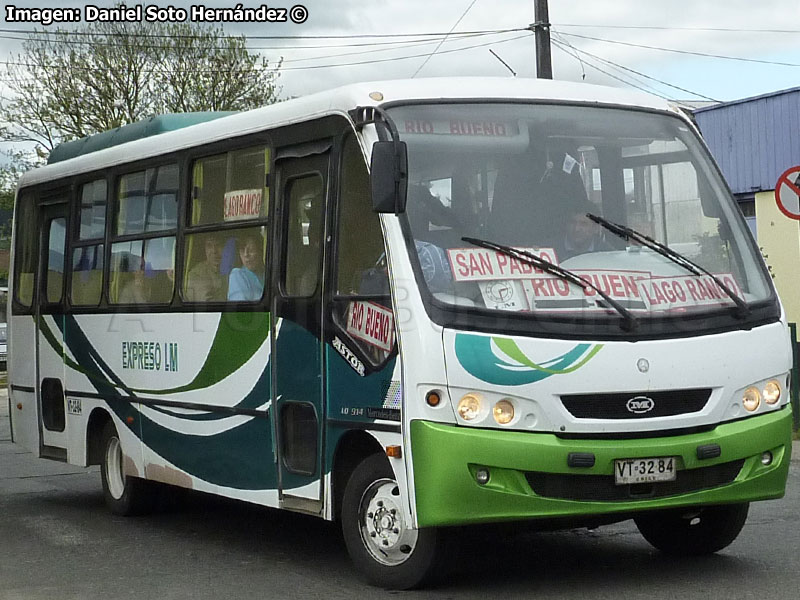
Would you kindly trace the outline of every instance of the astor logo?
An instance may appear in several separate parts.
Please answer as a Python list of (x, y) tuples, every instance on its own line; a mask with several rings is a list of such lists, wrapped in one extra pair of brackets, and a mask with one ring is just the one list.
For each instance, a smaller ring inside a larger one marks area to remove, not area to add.
[(651, 411), (655, 406), (655, 402), (650, 398), (642, 396), (638, 396), (627, 400), (626, 407), (629, 412), (637, 414), (643, 414)]
[(347, 346), (335, 335), (332, 344), (333, 346), (356, 372), (363, 377), (365, 376), (365, 368), (363, 364)]

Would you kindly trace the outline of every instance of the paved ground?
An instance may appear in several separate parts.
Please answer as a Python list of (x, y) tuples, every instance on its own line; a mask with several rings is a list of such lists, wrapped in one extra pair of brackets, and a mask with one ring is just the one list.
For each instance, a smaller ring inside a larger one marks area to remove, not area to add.
[[(138, 519), (111, 516), (103, 506), (98, 469), (81, 469), (37, 459), (11, 443), (6, 396), (0, 394), (0, 600), (145, 599), (321, 599), (388, 598), (398, 594), (372, 589), (359, 581), (348, 560), (336, 525), (306, 517), (192, 493), (177, 505)], [(797, 442), (785, 499), (753, 505), (747, 526), (734, 544), (718, 555), (701, 558), (667, 559), (647, 545), (630, 522), (589, 530), (538, 534), (506, 532), (502, 538), (463, 537), (453, 576), (439, 588), (403, 594), (416, 598), (451, 598), (485, 600), (489, 597), (516, 598), (617, 600), (621, 598), (723, 600), (750, 598), (757, 600), (796, 598), (800, 593), (800, 446)]]
[(76, 475), (83, 478), (90, 477), (98, 470), (93, 468), (89, 470), (53, 461), (38, 459), (20, 447), (11, 443), (8, 396), (7, 388), (1, 388), (0, 393), (0, 496), (7, 494), (31, 493), (52, 491), (58, 489), (57, 485), (51, 478), (55, 476), (63, 476)]

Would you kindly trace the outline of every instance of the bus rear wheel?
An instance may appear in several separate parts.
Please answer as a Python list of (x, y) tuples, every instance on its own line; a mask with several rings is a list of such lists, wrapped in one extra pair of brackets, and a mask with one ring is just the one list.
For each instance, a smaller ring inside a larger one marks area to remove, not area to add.
[(714, 553), (730, 545), (742, 530), (748, 514), (749, 503), (651, 512), (633, 518), (640, 532), (649, 543), (662, 552), (673, 555), (702, 555)]
[(101, 441), (103, 452), (101, 464), (101, 475), (104, 501), (113, 514), (124, 516), (140, 514), (150, 509), (152, 500), (152, 492), (148, 481), (139, 478), (126, 475), (124, 468), (124, 457), (119, 435), (113, 422), (109, 421), (103, 428)]
[(341, 522), (344, 539), (351, 559), (363, 576), (374, 585), (390, 589), (409, 589), (422, 586), (441, 574), (444, 538), (443, 532), (434, 528), (412, 529), (404, 516), (401, 504), (401, 496), (390, 465), (382, 454), (376, 454), (367, 458), (358, 465), (346, 485), (342, 503)]

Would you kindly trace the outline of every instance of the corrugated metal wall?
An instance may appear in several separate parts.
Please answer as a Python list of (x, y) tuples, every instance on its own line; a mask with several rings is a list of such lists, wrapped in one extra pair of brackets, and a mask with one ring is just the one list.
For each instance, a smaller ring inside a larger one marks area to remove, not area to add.
[(694, 113), (704, 137), (734, 193), (747, 194), (774, 189), (777, 179), (786, 169), (800, 164), (800, 87), (764, 96), (698, 109)]

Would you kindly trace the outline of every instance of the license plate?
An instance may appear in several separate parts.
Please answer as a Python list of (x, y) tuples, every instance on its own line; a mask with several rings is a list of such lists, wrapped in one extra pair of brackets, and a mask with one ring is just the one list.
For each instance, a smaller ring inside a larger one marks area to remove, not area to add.
[(615, 479), (616, 485), (623, 485), (645, 483), (673, 481), (676, 479), (676, 457), (659, 457), (655, 458), (619, 459), (614, 461)]

